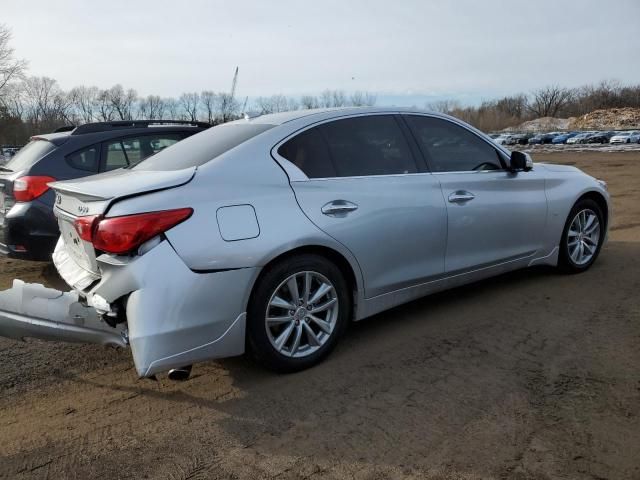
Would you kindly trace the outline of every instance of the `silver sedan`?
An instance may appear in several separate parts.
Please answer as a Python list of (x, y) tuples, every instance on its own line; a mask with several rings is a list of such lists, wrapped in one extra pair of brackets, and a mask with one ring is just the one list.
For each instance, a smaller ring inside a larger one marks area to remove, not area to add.
[(140, 377), (205, 360), (243, 354), (246, 347), (265, 366), (280, 371), (296, 371), (315, 365), (334, 348), (347, 324), (431, 293), (533, 265), (555, 265), (568, 272), (583, 272), (594, 263), (604, 242), (610, 215), (607, 185), (570, 166), (533, 164), (528, 154), (510, 152), (467, 124), (448, 116), (409, 109), (353, 108), (291, 112), (248, 118), (209, 129), (171, 147), (132, 168), (52, 185), (57, 193), (55, 210), (62, 234), (53, 257), (57, 269), (73, 291), (64, 293), (17, 281), (12, 289), (0, 293), (0, 333), (13, 338), (29, 337), (130, 346)]

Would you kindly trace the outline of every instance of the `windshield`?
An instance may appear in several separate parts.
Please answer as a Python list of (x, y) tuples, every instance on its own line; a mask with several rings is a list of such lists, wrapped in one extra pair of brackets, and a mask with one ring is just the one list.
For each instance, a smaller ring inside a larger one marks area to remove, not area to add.
[(4, 167), (3, 170), (8, 170), (16, 172), (27, 169), (34, 165), (37, 161), (56, 148), (55, 145), (48, 141), (41, 139), (37, 139), (30, 142), (18, 151)]
[(265, 124), (225, 124), (211, 128), (182, 141), (154, 155), (132, 167), (133, 169), (155, 171), (179, 170), (202, 165), (248, 140), (273, 127), (273, 125)]

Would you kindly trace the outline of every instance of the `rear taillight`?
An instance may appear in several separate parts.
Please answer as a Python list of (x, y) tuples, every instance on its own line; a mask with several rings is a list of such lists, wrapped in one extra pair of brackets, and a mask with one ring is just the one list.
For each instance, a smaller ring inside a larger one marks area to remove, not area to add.
[(94, 228), (99, 220), (100, 216), (88, 216), (77, 218), (74, 222), (74, 226), (77, 232), (81, 239), (88, 242), (92, 242), (93, 236), (93, 232)]
[(189, 218), (194, 210), (190, 208), (179, 209), (145, 213), (132, 215), (108, 218), (94, 217), (79, 217), (74, 224), (77, 232), (82, 239), (91, 242), (96, 249), (109, 253), (120, 254), (131, 252), (148, 240), (166, 231)]
[(26, 202), (31, 201), (39, 197), (49, 190), (48, 183), (56, 181), (55, 178), (47, 176), (25, 176), (15, 180), (13, 186), (13, 194), (16, 201), (21, 202)]

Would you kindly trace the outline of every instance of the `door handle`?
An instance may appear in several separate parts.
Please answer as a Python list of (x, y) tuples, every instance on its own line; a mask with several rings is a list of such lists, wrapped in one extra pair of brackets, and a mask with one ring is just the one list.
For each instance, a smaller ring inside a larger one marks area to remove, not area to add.
[(473, 200), (476, 196), (471, 193), (464, 190), (459, 190), (449, 194), (448, 201), (452, 203), (464, 203)]
[(346, 215), (358, 209), (358, 205), (354, 203), (344, 200), (334, 200), (324, 205), (321, 210), (324, 215), (330, 216), (341, 217)]

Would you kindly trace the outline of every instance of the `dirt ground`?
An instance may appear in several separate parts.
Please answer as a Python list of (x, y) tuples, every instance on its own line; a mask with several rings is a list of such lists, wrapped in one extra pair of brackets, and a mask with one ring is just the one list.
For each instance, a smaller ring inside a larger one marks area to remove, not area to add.
[[(609, 183), (615, 211), (609, 242), (591, 271), (578, 276), (564, 276), (549, 268), (522, 271), (420, 300), (354, 325), (327, 362), (311, 370), (290, 376), (273, 375), (243, 357), (198, 365), (190, 382), (137, 380), (129, 353), (100, 347), (0, 340), (0, 478), (150, 478), (173, 479), (218, 478), (341, 478), (374, 479), (398, 478), (457, 479), (503, 478), (640, 479), (640, 181), (640, 152), (535, 154), (535, 160), (574, 164)], [(52, 269), (42, 264), (0, 260), (0, 288), (7, 288), (13, 278), (54, 281)]]

